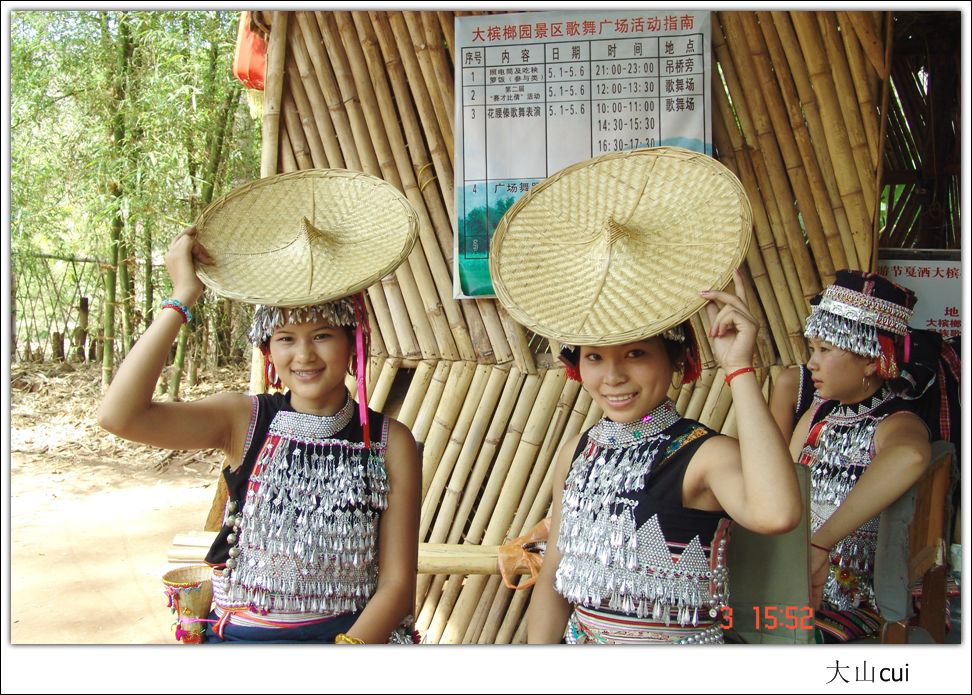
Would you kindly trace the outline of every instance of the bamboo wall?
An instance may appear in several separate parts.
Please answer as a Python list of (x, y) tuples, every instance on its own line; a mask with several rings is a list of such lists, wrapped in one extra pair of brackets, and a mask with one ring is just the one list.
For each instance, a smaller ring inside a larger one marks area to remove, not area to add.
[[(430, 543), (498, 545), (528, 529), (548, 514), (553, 459), (560, 442), (594, 423), (601, 415), (589, 396), (544, 353), (534, 354), (528, 335), (493, 299), (452, 299), (454, 176), (453, 11), (264, 12), (271, 28), (264, 110), (263, 175), (313, 167), (342, 167), (380, 176), (402, 190), (420, 215), (419, 240), (406, 265), (367, 291), (373, 338), (369, 405), (401, 419), (423, 445), (421, 540)], [(744, 271), (751, 302), (763, 326), (759, 347), (761, 375), (769, 388), (768, 371), (808, 358), (801, 330), (810, 298), (831, 281), (836, 268), (869, 268), (873, 264), (875, 213), (883, 130), (878, 115), (887, 74), (886, 15), (874, 12), (721, 12), (713, 14), (713, 127), (717, 157), (740, 177), (752, 202), (756, 231)], [(507, 643), (524, 641), (528, 592), (507, 590), (498, 575), (420, 574), (415, 616), (426, 643)], [(721, 371), (710, 367), (696, 384), (671, 391), (681, 411), (725, 433), (735, 432), (735, 417)]]

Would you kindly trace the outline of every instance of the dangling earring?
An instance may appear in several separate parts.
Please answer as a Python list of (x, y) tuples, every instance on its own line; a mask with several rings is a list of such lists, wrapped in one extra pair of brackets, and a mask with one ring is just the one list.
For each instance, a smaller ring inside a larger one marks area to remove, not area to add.
[(273, 362), (268, 359), (266, 360), (265, 378), (268, 388), (272, 388), (278, 390), (282, 389), (282, 384), (279, 375), (276, 371)]
[(676, 365), (676, 369), (673, 372), (671, 383), (671, 388), (676, 390), (680, 389), (683, 384), (683, 373), (684, 365)]
[(862, 385), (865, 392), (869, 390), (869, 377), (866, 373), (862, 377)]

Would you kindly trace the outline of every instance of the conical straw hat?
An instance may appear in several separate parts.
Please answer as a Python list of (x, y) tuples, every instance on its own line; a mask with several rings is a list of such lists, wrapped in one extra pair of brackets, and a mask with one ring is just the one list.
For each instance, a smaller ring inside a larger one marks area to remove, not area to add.
[(662, 333), (695, 314), (706, 303), (699, 291), (724, 288), (744, 258), (751, 240), (752, 212), (741, 184), (727, 168), (708, 156), (680, 148), (660, 147), (608, 154), (567, 167), (539, 184), (510, 208), (497, 227), (491, 243), (489, 265), (496, 296), (515, 320), (537, 333), (565, 344), (596, 346), (630, 342)]
[(239, 187), (206, 208), (197, 219), (198, 239), (212, 255), (215, 265), (197, 265), (197, 272), (202, 281), (219, 295), (251, 303), (287, 307), (317, 304), (344, 297), (366, 288), (397, 268), (409, 253), (415, 241), (418, 226), (417, 215), (404, 196), (391, 185), (375, 176), (339, 169), (312, 169), (265, 178)]

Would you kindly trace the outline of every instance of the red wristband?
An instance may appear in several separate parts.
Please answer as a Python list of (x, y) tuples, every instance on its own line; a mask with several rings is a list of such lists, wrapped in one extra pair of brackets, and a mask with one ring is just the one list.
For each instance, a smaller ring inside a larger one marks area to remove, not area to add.
[(817, 544), (812, 542), (809, 542), (811, 546), (825, 552), (829, 554), (830, 553), (830, 549)]
[(730, 373), (725, 376), (725, 383), (730, 384), (733, 379), (738, 376), (747, 373), (751, 372), (755, 373), (756, 369), (750, 366), (738, 369)]

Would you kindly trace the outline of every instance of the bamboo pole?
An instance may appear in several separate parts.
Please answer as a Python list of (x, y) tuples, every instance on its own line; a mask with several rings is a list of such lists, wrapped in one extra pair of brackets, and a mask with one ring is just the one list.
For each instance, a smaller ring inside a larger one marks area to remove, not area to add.
[[(811, 290), (815, 294), (822, 289), (821, 284), (828, 285), (833, 281), (835, 268), (810, 186), (809, 176), (804, 167), (793, 129), (788, 117), (782, 94), (782, 88), (773, 72), (767, 46), (752, 12), (732, 13), (737, 26), (736, 30), (744, 37), (751, 55), (751, 65), (755, 69), (756, 79), (749, 82), (757, 92), (761, 87), (765, 106), (772, 128), (772, 136), (778, 144), (805, 228), (806, 236), (813, 253), (813, 262), (819, 275), (814, 274), (815, 286), (807, 286), (803, 281), (804, 295)], [(800, 229), (798, 221), (794, 219), (799, 242)]]
[(443, 95), (443, 86), (437, 82), (435, 67), (428, 47), (426, 43), (423, 23), (419, 13), (414, 11), (404, 11), (403, 14), (413, 46), (413, 51), (418, 60), (424, 81), (428, 88), (439, 129), (446, 146), (446, 151), (454, 167), (454, 142), (452, 120), (454, 109), (454, 100), (446, 102)]
[(268, 177), (277, 173), (280, 121), (280, 113), (286, 51), (288, 12), (274, 11), (272, 15), (272, 21), (266, 61), (266, 75), (263, 105), (261, 165), (261, 177)]
[[(402, 187), (420, 218), (419, 233), (430, 273), (430, 279), (439, 301), (430, 307), (427, 302), (426, 308), (434, 322), (437, 336), (440, 329), (443, 333), (440, 350), (447, 359), (475, 359), (475, 352), (458, 303), (453, 299), (450, 271), (440, 251), (430, 210), (426, 206), (428, 200), (439, 217), (438, 224), (449, 224), (436, 193), (431, 188), (427, 196), (418, 187), (413, 168), (416, 161), (428, 160), (421, 133), (408, 91), (408, 84), (388, 27), (379, 20), (370, 24), (364, 14), (356, 13), (356, 22), (362, 25), (359, 35), (363, 36), (363, 46), (382, 113), (391, 112), (396, 105), (409, 141), (406, 147), (401, 131), (385, 118), (385, 123), (398, 166)], [(394, 105), (384, 77), (387, 69), (395, 95)], [(381, 48), (392, 60), (383, 60), (378, 51), (378, 43), (382, 44)]]
[[(310, 151), (311, 162), (315, 168), (329, 168), (329, 161), (324, 148), (320, 129), (314, 118), (313, 108), (307, 95), (302, 78), (295, 62), (292, 50), (287, 59), (288, 85), (290, 98), (297, 112), (298, 122)], [(292, 128), (288, 120), (288, 131)], [(292, 47), (296, 44), (292, 42)]]
[[(434, 415), (425, 443), (423, 454), (422, 501), (426, 498), (437, 466), (448, 443), (450, 435), (456, 425), (461, 405), (476, 371), (475, 363), (459, 361), (452, 363), (442, 396)], [(471, 419), (473, 412), (467, 415)]]
[(879, 163), (878, 141), (879, 137), (879, 112), (875, 102), (876, 96), (874, 89), (875, 85), (863, 48), (855, 32), (850, 29), (852, 22), (848, 12), (837, 12), (840, 34), (847, 58), (847, 62), (863, 123), (872, 170), (876, 170)]
[[(334, 73), (335, 81), (340, 91), (342, 104), (347, 113), (353, 139), (362, 171), (375, 176), (381, 176), (381, 169), (372, 141), (351, 67), (345, 50), (342, 35), (337, 26), (335, 17), (329, 12), (317, 12), (316, 17)], [(404, 293), (418, 294), (408, 264), (403, 264), (396, 271), (381, 280), (381, 289), (384, 293), (394, 325), (401, 356), (416, 357), (421, 354), (427, 358), (434, 355), (428, 354), (430, 346), (428, 333), (423, 334), (424, 343), (421, 348), (417, 339)]]
[(384, 361), (380, 372), (376, 380), (375, 387), (369, 398), (369, 407), (378, 412), (382, 412), (384, 408), (392, 386), (400, 368), (401, 362), (400, 358), (391, 358)]
[[(761, 75), (754, 63), (741, 17), (750, 13), (719, 13), (725, 35), (724, 44), (731, 56), (732, 67), (724, 66), (724, 70), (738, 71), (746, 75), (757, 75), (757, 79), (741, 80), (736, 81), (743, 93), (733, 93), (734, 101), (742, 97), (748, 106), (756, 131), (756, 140), (759, 144), (759, 151), (767, 171), (768, 191), (772, 191), (778, 212), (783, 239), (795, 268), (803, 300), (807, 301), (818, 293), (821, 289), (816, 270), (807, 250), (793, 204), (794, 193), (791, 189), (789, 173), (780, 152), (782, 145), (779, 133), (774, 133), (771, 121), (773, 115), (779, 115), (777, 101), (767, 102), (760, 88)], [(772, 76), (768, 74), (769, 84), (763, 85), (768, 93), (772, 84)], [(799, 295), (794, 295), (794, 303), (802, 309), (798, 299)], [(723, 40), (719, 39), (714, 42), (718, 45)]]
[(298, 167), (289, 136), (285, 128), (280, 130), (280, 135), (277, 148), (279, 165), (278, 170), (281, 173), (290, 173), (298, 170)]
[(715, 370), (711, 385), (698, 419), (701, 423), (717, 431), (721, 428), (732, 402), (731, 391), (724, 382), (725, 374), (724, 370), (720, 367)]
[(297, 169), (313, 169), (314, 165), (309, 145), (303, 129), (298, 111), (290, 90), (284, 94), (282, 102), (284, 122), (291, 145)]
[(494, 596), (501, 583), (501, 577), (496, 576), (486, 578), (472, 577), (467, 584), (469, 588), (468, 595), (465, 587), (454, 612), (465, 611), (466, 607), (461, 603), (466, 596), (475, 596), (475, 600), (467, 627), (462, 637), (462, 644), (477, 644), (485, 622)]
[[(789, 292), (779, 293), (776, 288), (787, 288), (784, 270), (770, 228), (770, 224), (758, 193), (759, 187), (752, 169), (749, 153), (738, 130), (725, 92), (718, 88), (714, 92), (717, 110), (723, 121), (723, 131), (714, 129), (714, 136), (719, 137), (721, 132), (726, 133), (732, 142), (719, 144), (720, 149), (730, 149), (735, 153), (736, 174), (749, 195), (753, 216), (753, 231), (756, 243), (751, 245), (746, 259), (753, 271), (764, 307), (768, 309), (768, 320), (776, 336), (777, 349), (785, 361), (792, 363), (792, 352), (797, 346), (797, 337), (802, 342), (802, 321), (798, 315)], [(755, 271), (764, 269), (770, 282), (760, 281), (760, 275)], [(754, 253), (757, 249), (762, 259), (763, 269), (755, 259)], [(770, 297), (776, 302), (780, 314), (772, 310), (773, 304)], [(789, 339), (780, 340), (780, 333)], [(782, 319), (782, 327), (778, 322)]]
[[(423, 491), (420, 521), (420, 538), (426, 538), (440, 504), (443, 492), (452, 472), (475, 417), (486, 388), (491, 367), (468, 362), (459, 362), (471, 375), (471, 382), (466, 383), (466, 388), (456, 387), (457, 395), (462, 400), (461, 405), (455, 404), (446, 414), (456, 418), (451, 427), (437, 417), (433, 426), (433, 433), (437, 424), (442, 428), (444, 440), (441, 452), (437, 456), (432, 444), (433, 438), (431, 434), (426, 444), (426, 452), (431, 458), (423, 467)], [(458, 417), (454, 414), (458, 411)]]
[[(389, 31), (395, 42), (396, 54), (401, 60), (401, 68), (405, 74), (429, 148), (429, 153), (443, 201), (450, 221), (454, 214), (454, 203), (455, 195), (453, 166), (435, 117), (434, 108), (409, 36), (403, 15), (399, 13), (372, 12), (373, 22), (376, 16), (384, 31)], [(451, 224), (447, 227), (436, 227), (444, 255), (451, 260), (452, 246)]]
[(717, 370), (713, 369), (705, 369), (697, 380), (685, 412), (684, 417), (695, 420), (699, 420), (709, 392), (711, 388)]
[(421, 406), (424, 402), (436, 368), (439, 363), (433, 363), (429, 361), (420, 361), (417, 366), (409, 382), (409, 387), (407, 391), (397, 418), (404, 425), (412, 429)]
[[(462, 408), (472, 407), (472, 412), (469, 423), (459, 437), (458, 424), (450, 441), (449, 446), (436, 472), (436, 478), (446, 475), (445, 471), (449, 469), (448, 485), (442, 481), (441, 498), (436, 494), (437, 506), (429, 542), (437, 543), (448, 542), (449, 532), (455, 519), (455, 513), (459, 506), (461, 496), (491, 422), (490, 414), (494, 413), (509, 376), (509, 372), (501, 368), (483, 365), (477, 371), (477, 377), (481, 368), (487, 377), (480, 398), (467, 397)], [(431, 521), (431, 513), (427, 515), (423, 511), (422, 522)], [(436, 488), (440, 481), (434, 480), (432, 489)], [(470, 395), (477, 390), (471, 386)], [(448, 462), (454, 458), (454, 465)], [(465, 417), (460, 414), (460, 422)], [(426, 536), (423, 529), (422, 537)]]
[(504, 328), (498, 315), (497, 304), (493, 299), (475, 299), (476, 305), (480, 312), (487, 335), (492, 346), (495, 360), (498, 364), (514, 361), (514, 356), (510, 345), (506, 337)]
[[(889, 75), (888, 63), (885, 58), (885, 45), (870, 18), (867, 12), (857, 11), (839, 13), (846, 15), (860, 42), (864, 54), (874, 70), (882, 80), (886, 80)], [(842, 21), (841, 26), (845, 28), (848, 24)]]
[[(462, 514), (463, 509), (471, 509), (476, 497), (480, 497), (478, 507), (465, 535), (465, 543), (482, 543), (485, 529), (493, 512), (499, 492), (508, 471), (541, 385), (541, 375), (523, 375), (515, 370), (511, 372), (510, 382), (523, 382), (518, 397), (514, 398), (513, 410), (486, 486), (480, 495), (479, 490), (472, 487), (480, 462), (484, 458), (482, 450), (466, 490), (456, 522), (464, 518)], [(465, 635), (470, 622), (482, 596), (486, 583), (470, 576), (460, 592), (445, 632), (448, 640), (458, 640), (460, 635)], [(492, 425), (483, 450), (495, 449), (495, 439), (503, 430), (496, 433)], [(454, 525), (450, 538), (457, 532)], [(457, 529), (461, 534), (463, 524)], [(508, 395), (505, 389), (503, 399)], [(462, 642), (469, 641), (463, 636)]]
[(828, 62), (828, 58), (814, 13), (806, 12), (794, 12), (790, 14), (808, 72), (809, 80), (818, 103), (821, 121), (823, 125), (821, 132), (832, 161), (838, 189), (849, 221), (857, 258), (867, 258), (870, 248), (870, 220), (855, 160)]
[(509, 608), (509, 602), (511, 590), (500, 584), (497, 588), (492, 600), (481, 632), (477, 640), (477, 644), (493, 644), (497, 643), (498, 633), (504, 616)]
[[(524, 382), (524, 375), (514, 369), (506, 376), (498, 403), (493, 410), (484, 410), (493, 413), (485, 439), (481, 446), (476, 444), (464, 449), (467, 455), (475, 456), (476, 460), (466, 480), (458, 512), (450, 515), (451, 499), (445, 499), (436, 518), (431, 537), (438, 543), (444, 536), (448, 543), (458, 543), (462, 538), (463, 531), (473, 505), (477, 500), (489, 467), (509, 421)], [(463, 585), (463, 576), (451, 577), (442, 598), (437, 599), (435, 609), (451, 610)], [(417, 595), (420, 599), (425, 595), (429, 584), (419, 577)], [(487, 406), (491, 400), (494, 384), (489, 383), (482, 402)], [(458, 478), (463, 475), (463, 471), (454, 471), (456, 495), (450, 496), (457, 499), (459, 488)], [(503, 369), (494, 367), (490, 382), (494, 382), (498, 375), (504, 373)], [(429, 591), (429, 596), (442, 587), (440, 582), (438, 587), (434, 585)], [(479, 436), (477, 431), (466, 438), (473, 439)], [(482, 424), (477, 421), (473, 427), (477, 428)]]
[(291, 25), (290, 47), (294, 65), (298, 74), (296, 78), (291, 74), (290, 79), (292, 83), (300, 82), (307, 106), (302, 106), (298, 91), (295, 88), (295, 100), (302, 115), (309, 115), (315, 127), (310, 129), (310, 122), (305, 120), (305, 129), (309, 132), (313, 130), (317, 132), (323, 151), (322, 161), (327, 162), (326, 166), (337, 168), (345, 168), (344, 159), (327, 103), (325, 99), (308, 49), (304, 25), (311, 21), (316, 32), (316, 25), (313, 21), (313, 17), (303, 12), (295, 12), (297, 22)]
[[(404, 307), (424, 358), (433, 358), (441, 355), (451, 359), (458, 357), (452, 335), (444, 318), (422, 247), (421, 237), (405, 263), (396, 270), (404, 301)], [(395, 161), (395, 155), (385, 130), (378, 93), (387, 91), (387, 83), (383, 91), (380, 85), (373, 84), (372, 79), (378, 78), (384, 83), (384, 75), (370, 74), (361, 43), (350, 14), (346, 12), (335, 12), (333, 17), (344, 45), (349, 65), (370, 139), (376, 153), (378, 169), (369, 173), (380, 176), (400, 190), (403, 188)], [(424, 220), (419, 212), (420, 228)], [(434, 323), (438, 330), (432, 329)]]
[(512, 318), (499, 302), (494, 302), (506, 337), (512, 349), (514, 361), (519, 369), (527, 373), (535, 373), (537, 369), (532, 352), (527, 340), (524, 328)]
[(444, 361), (439, 361), (435, 366), (428, 388), (419, 408), (415, 421), (411, 428), (416, 440), (424, 443), (431, 427), (433, 418), (446, 385), (446, 380), (450, 372), (451, 363)]
[(835, 13), (829, 12), (817, 12), (817, 19), (825, 47), (828, 53), (828, 62), (837, 100), (851, 148), (869, 221), (873, 217), (875, 206), (873, 186), (873, 174), (876, 162), (872, 162), (863, 123), (864, 116), (861, 112), (840, 34)]
[[(345, 167), (351, 170), (361, 171), (362, 167), (351, 128), (349, 115), (344, 106), (343, 100), (331, 62), (324, 47), (322, 36), (316, 14), (312, 12), (294, 12), (304, 39), (304, 44), (318, 87), (331, 121)], [(308, 86), (308, 94), (314, 91)]]
[(694, 386), (696, 382), (690, 382), (681, 386), (676, 402), (676, 410), (684, 416), (694, 390)]
[(455, 55), (454, 20), (454, 12), (448, 12), (438, 11), (436, 12), (443, 38), (446, 44), (446, 48), (450, 55)]
[[(788, 289), (791, 302), (798, 311), (804, 300), (799, 276), (787, 243), (777, 203), (760, 148), (760, 143), (757, 135), (758, 129), (740, 81), (725, 39), (721, 31), (714, 31), (713, 36), (713, 45), (729, 94), (732, 98), (732, 111), (739, 120), (746, 143), (750, 145), (747, 153), (758, 185), (750, 194), (750, 202), (761, 201), (762, 216), (769, 221), (767, 228), (773, 237), (777, 255), (784, 271), (782, 275), (784, 283), (775, 287)], [(726, 118), (727, 129), (731, 131), (735, 118)], [(720, 90), (715, 90), (717, 97)]]
[[(813, 208), (817, 213), (832, 261), (834, 269), (849, 268), (848, 259), (834, 210), (830, 202), (824, 177), (813, 148), (795, 83), (774, 22), (770, 13), (756, 12), (773, 68), (780, 86), (790, 125), (808, 180), (813, 198)], [(822, 273), (821, 281), (825, 284), (832, 282), (832, 278)]]
[(799, 105), (808, 128), (813, 148), (838, 228), (840, 239), (850, 268), (859, 268), (858, 257), (849, 218), (840, 194), (834, 169), (816, 96), (809, 78), (809, 71), (788, 12), (771, 12), (770, 15), (789, 67), (776, 71), (792, 77), (799, 97)]
[[(746, 255), (746, 263), (751, 281), (755, 287), (757, 300), (750, 306), (758, 306), (761, 310), (759, 318), (761, 331), (759, 342), (761, 354), (764, 361), (771, 363), (774, 359), (774, 349), (786, 363), (792, 362), (792, 358), (788, 344), (788, 338), (777, 299), (757, 239), (756, 243), (751, 243)], [(720, 161), (741, 180), (740, 167), (736, 160), (723, 118), (716, 117), (712, 119), (714, 138)], [(738, 131), (734, 134), (739, 137)]]
[[(361, 160), (350, 124), (350, 119), (329, 57), (324, 48), (319, 25), (324, 21), (314, 13), (296, 12), (296, 17), (302, 33), (306, 50), (334, 128), (344, 166), (352, 170), (363, 171)], [(404, 347), (400, 344), (388, 299), (384, 293), (388, 285), (376, 283), (366, 290), (372, 305), (375, 318), (388, 353), (396, 355), (416, 355), (417, 351), (412, 340)], [(294, 58), (300, 60), (304, 55), (298, 51)], [(311, 87), (308, 94), (315, 93)], [(354, 102), (349, 96), (349, 104)]]
[[(887, 133), (888, 118), (890, 95), (890, 79), (886, 77), (882, 81), (881, 105), (880, 110), (882, 117), (880, 121), (880, 129), (878, 139), (878, 152), (884, 152)], [(866, 269), (870, 271), (876, 268), (878, 257), (880, 215), (876, 212), (874, 216), (872, 231), (872, 245), (870, 258)], [(885, 59), (885, 65), (889, 65), (891, 61), (893, 38), (893, 16), (891, 12), (886, 12)], [(883, 187), (883, 178), (885, 161), (884, 157), (880, 156), (877, 163), (877, 170), (875, 176), (875, 187), (879, 200)]]
[[(494, 435), (492, 446), (486, 445), (487, 452), (483, 452), (483, 439), (487, 433), (487, 426), (491, 431), (503, 430), (512, 409), (519, 378), (510, 379), (510, 374), (502, 368), (487, 367), (488, 377), (481, 399), (474, 403), (472, 423), (462, 441), (455, 434), (450, 440), (450, 449), (455, 445), (461, 447), (449, 480), (434, 518), (434, 525), (428, 539), (430, 543), (457, 543), (460, 537), (450, 539), (449, 534), (451, 526), (456, 519), (456, 512), (463, 489), (467, 486), (476, 492), (480, 489), (485, 469), (473, 472), (473, 461), (490, 461), (499, 435)], [(420, 578), (416, 593), (420, 600), (425, 596), (425, 604), (420, 614), (419, 622), (427, 629), (431, 619), (431, 611), (450, 611), (462, 584), (462, 576), (450, 577), (451, 589), (446, 586), (445, 595), (452, 598), (441, 599), (443, 578), (436, 578), (431, 587)], [(507, 397), (505, 406), (497, 407), (502, 394), (512, 394), (513, 398)], [(431, 514), (422, 513), (422, 521), (431, 520)], [(459, 518), (462, 523), (468, 518), (468, 508), (465, 516)], [(445, 468), (441, 462), (437, 473)], [(486, 453), (477, 459), (477, 452)], [(451, 455), (448, 450), (443, 459)], [(493, 414), (492, 419), (484, 414)]]

